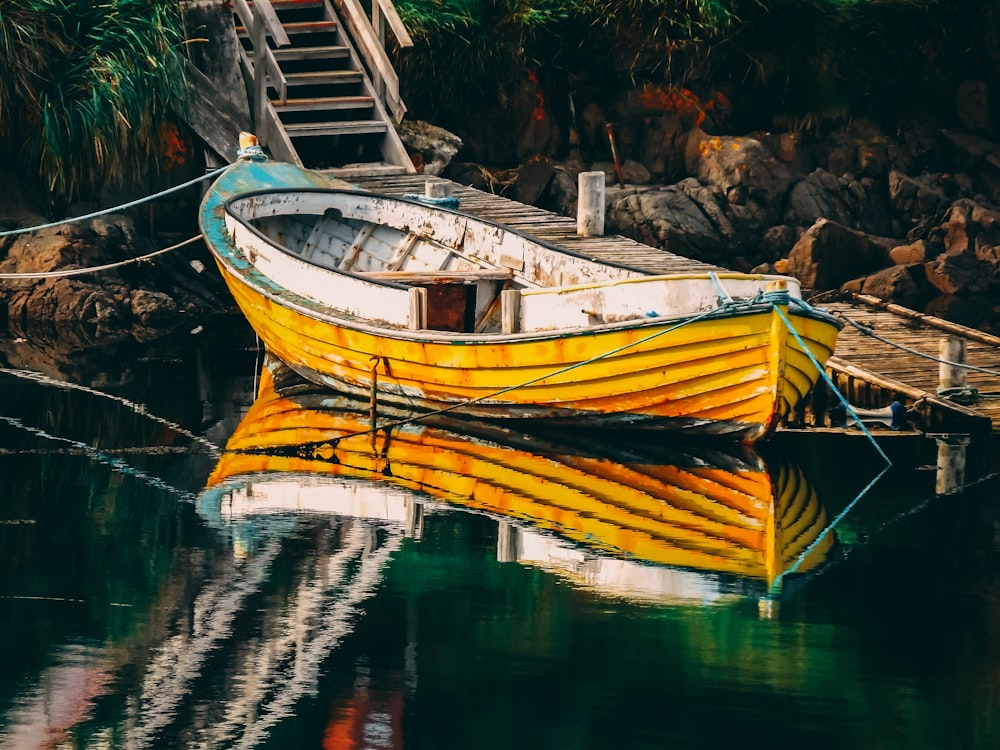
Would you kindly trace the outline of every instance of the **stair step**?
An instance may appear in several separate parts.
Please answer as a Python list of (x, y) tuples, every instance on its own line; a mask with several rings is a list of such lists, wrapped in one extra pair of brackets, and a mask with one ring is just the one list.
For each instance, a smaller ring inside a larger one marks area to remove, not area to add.
[[(316, 20), (314, 21), (286, 22), (282, 24), (286, 33), (291, 37), (298, 35), (303, 35), (335, 32), (337, 28), (337, 21), (333, 20)], [(239, 24), (236, 27), (237, 35), (241, 38), (246, 38), (250, 35), (243, 25)]]
[(349, 135), (387, 132), (388, 126), (384, 121), (364, 120), (358, 121), (326, 122), (287, 124), (283, 127), (290, 137), (317, 136)]
[(362, 81), (362, 74), (355, 70), (335, 70), (333, 71), (324, 71), (293, 73), (285, 74), (286, 81), (289, 86), (295, 86), (350, 83)]
[(369, 96), (345, 96), (341, 97), (316, 97), (291, 99), (283, 103), (279, 100), (273, 100), (272, 104), (278, 112), (294, 112), (324, 110), (334, 110), (370, 108), (374, 106), (374, 98)]
[[(324, 0), (271, 0), (272, 7), (276, 10), (298, 8), (320, 8), (324, 6)], [(248, 0), (252, 9), (253, 4), (253, 0)]]
[(323, 60), (348, 58), (349, 50), (342, 46), (304, 46), (302, 47), (284, 47), (273, 50), (273, 55), (278, 62), (296, 60)]
[(373, 162), (371, 163), (358, 163), (335, 167), (319, 169), (321, 173), (339, 177), (376, 176), (384, 176), (408, 174), (405, 166), (390, 164), (383, 162)]

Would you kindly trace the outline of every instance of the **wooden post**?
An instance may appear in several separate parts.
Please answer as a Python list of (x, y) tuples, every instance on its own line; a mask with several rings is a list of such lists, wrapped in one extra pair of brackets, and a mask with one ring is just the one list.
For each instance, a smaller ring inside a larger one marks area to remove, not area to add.
[(520, 309), (521, 291), (514, 289), (508, 289), (501, 292), (501, 327), (502, 333), (507, 334), (519, 332), (520, 327)]
[(410, 314), (409, 315), (409, 329), (414, 330), (419, 330), (426, 327), (427, 313), (427, 292), (426, 288), (420, 287), (411, 287), (409, 291)]
[(519, 532), (517, 527), (508, 521), (498, 521), (498, 527), (497, 562), (517, 562), (518, 536)]
[(962, 487), (965, 482), (966, 450), (970, 440), (967, 436), (951, 435), (937, 440), (938, 452), (935, 490), (937, 494), (946, 494)]
[(255, 8), (253, 16), (253, 43), (254, 109), (254, 128), (259, 137), (262, 145), (267, 145), (264, 125), (266, 108), (265, 102), (267, 93), (266, 29), (264, 13)]
[(946, 336), (941, 338), (939, 352), (942, 361), (939, 365), (939, 390), (957, 388), (962, 389), (967, 387), (967, 369), (958, 365), (965, 364), (966, 352), (965, 340), (957, 336)]
[[(372, 28), (381, 48), (385, 49), (386, 43), (385, 25), (383, 22), (383, 12), (379, 2), (376, 0), (371, 3), (371, 20)], [(377, 66), (373, 66), (372, 71), (372, 84), (379, 99), (385, 101), (385, 82), (383, 77)]]
[(429, 180), (425, 182), (425, 197), (438, 199), (451, 197), (452, 193), (452, 183), (445, 181), (437, 181)]
[(598, 237), (604, 235), (605, 213), (605, 173), (601, 171), (581, 172), (578, 177), (578, 196), (577, 234), (582, 237)]
[(420, 540), (422, 536), (424, 514), (423, 504), (412, 497), (404, 498), (404, 505), (406, 513), (405, 528), (404, 534), (409, 538)]

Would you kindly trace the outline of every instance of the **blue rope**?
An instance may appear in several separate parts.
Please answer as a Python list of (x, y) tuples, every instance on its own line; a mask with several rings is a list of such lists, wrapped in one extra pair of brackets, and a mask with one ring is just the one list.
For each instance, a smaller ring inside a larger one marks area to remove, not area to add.
[(134, 201), (73, 218), (69, 218), (58, 221), (36, 226), (4, 231), (0, 232), (0, 238), (22, 234), (55, 227), (70, 223), (78, 222), (121, 211), (181, 190), (203, 181), (217, 176), (227, 169), (230, 165), (225, 165), (190, 181), (167, 189), (160, 192)]
[(710, 271), (709, 276), (719, 295), (721, 301), (725, 303), (731, 303), (733, 302), (732, 298), (724, 288), (715, 272)]
[(430, 205), (435, 206), (456, 209), (459, 205), (459, 200), (456, 196), (436, 197), (432, 197), (420, 194), (407, 193), (402, 196), (405, 199), (413, 200)]
[[(838, 398), (887, 464), (836, 517), (796, 559), (790, 567), (777, 575), (771, 585), (770, 594), (777, 590), (784, 576), (795, 572), (804, 560), (840, 522), (847, 514), (892, 466), (892, 462), (867, 429), (847, 400), (834, 385), (832, 380), (805, 344), (780, 307), (775, 305), (775, 310), (833, 392)], [(806, 309), (813, 309), (805, 301), (794, 299), (796, 303)]]

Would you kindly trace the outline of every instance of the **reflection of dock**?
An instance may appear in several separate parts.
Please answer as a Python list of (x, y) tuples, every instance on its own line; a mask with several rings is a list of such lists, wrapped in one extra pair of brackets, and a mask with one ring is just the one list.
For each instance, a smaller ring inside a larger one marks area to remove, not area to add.
[[(937, 362), (882, 342), (847, 324), (841, 333), (835, 353), (826, 369), (837, 386), (853, 405), (866, 409), (887, 407), (898, 393), (920, 412), (923, 431), (973, 434), (1000, 430), (1000, 398), (980, 398), (970, 404), (938, 396), (939, 376)], [(620, 236), (578, 237), (576, 220), (475, 189), (434, 178), (447, 184), (465, 212), (504, 224), (577, 253), (629, 266), (651, 274), (679, 273), (720, 269), (711, 265), (671, 253)], [(940, 357), (939, 342), (948, 335), (963, 342), (967, 355), (966, 364), (1000, 373), (1000, 338), (858, 294), (853, 301), (830, 303), (821, 306), (871, 328), (878, 336), (933, 357)], [(363, 189), (397, 195), (425, 192), (425, 175), (359, 176), (355, 183)], [(982, 394), (1000, 393), (1000, 375), (968, 370), (968, 384)], [(828, 404), (825, 394), (820, 394), (818, 417), (805, 407), (789, 421), (796, 426), (828, 426), (823, 408)]]

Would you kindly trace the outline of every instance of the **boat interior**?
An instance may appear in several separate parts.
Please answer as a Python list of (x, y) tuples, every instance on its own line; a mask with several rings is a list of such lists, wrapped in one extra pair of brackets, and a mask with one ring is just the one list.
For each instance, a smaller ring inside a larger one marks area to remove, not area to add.
[[(349, 190), (288, 190), (246, 194), (227, 202), (227, 213), (286, 254), (328, 271), (344, 272), (394, 286), (422, 289), (421, 329), (470, 333), (488, 333), (587, 327), (642, 319), (688, 315), (718, 307), (727, 297), (751, 299), (771, 277), (737, 274), (701, 274), (650, 276), (638, 270), (575, 255), (501, 225), (414, 201)], [(720, 285), (719, 276), (725, 276), (725, 290)]]

